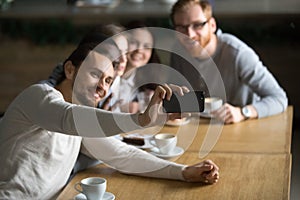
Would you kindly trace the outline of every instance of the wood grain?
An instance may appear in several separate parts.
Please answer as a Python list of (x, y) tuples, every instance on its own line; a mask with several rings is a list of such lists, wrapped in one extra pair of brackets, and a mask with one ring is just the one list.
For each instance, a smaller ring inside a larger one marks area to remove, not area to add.
[[(214, 185), (207, 185), (199, 183), (188, 183), (180, 181), (149, 178), (122, 174), (113, 169), (103, 165), (88, 169), (77, 174), (65, 188), (59, 196), (58, 200), (72, 199), (77, 193), (73, 188), (74, 184), (84, 178), (92, 176), (98, 176), (106, 178), (108, 181), (107, 191), (112, 192), (116, 197), (116, 199), (129, 200), (134, 199), (153, 200), (162, 199), (179, 200), (186, 199), (191, 200), (195, 199), (226, 200), (238, 199), (243, 200), (286, 200), (290, 198), (291, 155), (290, 151), (293, 113), (293, 108), (289, 107), (286, 112), (275, 116), (257, 120), (251, 120), (236, 124), (224, 126), (219, 140), (213, 149), (205, 158), (213, 160), (220, 167), (220, 181)], [(199, 148), (209, 127), (209, 120), (201, 120), (200, 124), (193, 121), (187, 125), (179, 127), (164, 127), (160, 130), (156, 128), (152, 129), (145, 129), (145, 134), (152, 131), (169, 132), (176, 134), (180, 133), (180, 138), (184, 132), (188, 138), (194, 137), (190, 145), (182, 156), (172, 160), (184, 164), (193, 164), (204, 160), (200, 155)], [(189, 135), (190, 130), (196, 130), (196, 134)], [(183, 145), (184, 137), (179, 140), (179, 145)]]
[[(225, 152), (248, 153), (290, 153), (291, 151), (292, 128), (293, 114), (293, 107), (289, 106), (285, 112), (271, 117), (264, 118), (257, 120), (248, 120), (240, 123), (229, 125), (224, 125), (218, 141), (212, 150), (212, 152)], [(180, 146), (191, 151), (195, 151), (199, 152), (200, 148), (203, 143), (206, 134), (216, 134), (212, 132), (208, 132), (209, 126), (218, 126), (211, 123), (206, 119), (200, 119), (200, 124), (195, 120), (188, 124), (180, 127), (165, 126), (160, 132), (170, 132), (179, 135), (178, 142), (179, 146)]]
[[(111, 192), (119, 199), (125, 200), (138, 199), (150, 200), (155, 199), (167, 199), (174, 200), (191, 199), (230, 200), (234, 199), (247, 200), (259, 199), (270, 200), (280, 200), (289, 198), (289, 189), (291, 158), (289, 154), (268, 154), (270, 155), (258, 154), (226, 153), (211, 153), (208, 158), (215, 161), (220, 167), (220, 180), (217, 184), (211, 185), (206, 185), (198, 183), (190, 183), (179, 181), (158, 179), (125, 175), (103, 165), (93, 168), (77, 174), (59, 196), (58, 200), (72, 199), (77, 193), (73, 187), (75, 183), (86, 177), (97, 176), (106, 178), (108, 182), (107, 191)], [(186, 152), (177, 162), (188, 164), (199, 162), (200, 160), (196, 152)]]

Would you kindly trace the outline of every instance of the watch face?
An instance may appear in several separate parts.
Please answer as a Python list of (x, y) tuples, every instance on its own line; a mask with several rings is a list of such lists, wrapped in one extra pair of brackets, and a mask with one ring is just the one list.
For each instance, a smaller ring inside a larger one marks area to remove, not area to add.
[(243, 107), (242, 110), (242, 114), (246, 117), (248, 118), (251, 117), (251, 110), (247, 107)]

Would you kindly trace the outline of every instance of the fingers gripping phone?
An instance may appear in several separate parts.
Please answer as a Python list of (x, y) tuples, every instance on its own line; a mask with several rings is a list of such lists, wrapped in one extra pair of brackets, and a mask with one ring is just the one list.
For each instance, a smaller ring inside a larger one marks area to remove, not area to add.
[(185, 95), (184, 96), (180, 96), (177, 94), (172, 93), (174, 94), (171, 97), (170, 101), (169, 101), (165, 99), (163, 101), (163, 108), (164, 112), (169, 113), (174, 113), (193, 112), (203, 112), (204, 110), (204, 92), (202, 91), (192, 91), (188, 93), (183, 94)]

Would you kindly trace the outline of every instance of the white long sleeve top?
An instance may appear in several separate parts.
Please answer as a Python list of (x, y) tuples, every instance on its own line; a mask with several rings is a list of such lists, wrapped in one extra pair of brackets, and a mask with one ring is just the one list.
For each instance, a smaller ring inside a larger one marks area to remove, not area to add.
[[(66, 183), (79, 153), (82, 143), (94, 158), (100, 159), (106, 163), (122, 172), (147, 176), (183, 180), (182, 173), (183, 165), (178, 164), (160, 159), (143, 151), (125, 144), (111, 137), (103, 138), (106, 136), (111, 136), (123, 132), (137, 129), (142, 127), (137, 126), (137, 116), (123, 113), (113, 114), (109, 112), (94, 108), (67, 103), (60, 92), (47, 84), (35, 84), (22, 92), (10, 105), (0, 123), (0, 161), (1, 165), (0, 176), (0, 199), (28, 199), (32, 200), (49, 199), (54, 199)], [(91, 125), (91, 116), (94, 116), (99, 125), (97, 126)], [(86, 138), (85, 135), (94, 137)]]

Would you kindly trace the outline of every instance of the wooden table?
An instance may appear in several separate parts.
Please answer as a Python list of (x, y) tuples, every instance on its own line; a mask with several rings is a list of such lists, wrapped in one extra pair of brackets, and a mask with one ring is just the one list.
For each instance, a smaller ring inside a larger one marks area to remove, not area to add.
[[(292, 124), (293, 118), (293, 107), (289, 106), (285, 112), (281, 114), (257, 120), (248, 120), (235, 124), (223, 126), (219, 138), (211, 151), (214, 152), (251, 153), (291, 153)], [(178, 142), (180, 146), (191, 151), (199, 151), (204, 139), (207, 134), (216, 134), (213, 132), (208, 132), (208, 128), (219, 126), (214, 124), (213, 125), (209, 124), (209, 120), (205, 119), (200, 119), (200, 124), (194, 120), (188, 124), (180, 127), (174, 127), (166, 126), (159, 132), (166, 132), (177, 133), (179, 136)], [(195, 135), (187, 136), (189, 134), (196, 131)], [(192, 145), (188, 146), (189, 142)]]
[[(73, 187), (74, 184), (84, 178), (92, 176), (97, 176), (106, 178), (108, 182), (107, 191), (113, 193), (116, 197), (116, 199), (125, 200), (141, 199), (145, 200), (156, 199), (185, 200), (201, 199), (220, 200), (247, 199), (251, 200), (255, 199), (260, 200), (279, 200), (288, 199), (289, 193), (291, 158), (289, 154), (269, 154), (267, 155), (261, 154), (211, 153), (208, 158), (214, 160), (220, 167), (220, 181), (214, 185), (205, 185), (198, 183), (189, 183), (178, 181), (166, 180), (133, 176), (125, 175), (103, 165), (89, 169), (77, 174), (67, 186), (57, 199), (64, 200), (71, 199), (78, 193)], [(196, 152), (187, 152), (177, 161), (181, 163), (192, 164), (200, 161)]]
[[(149, 199), (176, 199), (180, 200), (185, 199), (191, 200), (195, 199), (230, 200), (234, 199), (251, 200), (255, 199), (274, 200), (288, 200), (290, 195), (291, 155), (290, 151), (292, 124), (293, 108), (289, 107), (286, 112), (275, 116), (257, 120), (250, 120), (232, 125), (227, 125), (223, 127), (220, 137), (212, 151), (204, 158), (213, 160), (220, 168), (220, 181), (214, 185), (205, 185), (198, 183), (187, 183), (185, 182), (133, 176), (122, 174), (102, 164), (98, 166), (84, 171), (77, 174), (65, 188), (59, 196), (57, 200), (63, 200), (72, 199), (77, 193), (73, 187), (75, 183), (86, 177), (97, 176), (106, 178), (108, 181), (107, 191), (113, 193), (117, 199), (125, 200), (140, 199), (146, 200)], [(185, 153), (175, 161), (183, 164), (194, 164), (204, 159), (199, 156), (199, 148), (203, 141), (209, 122), (208, 120), (201, 120), (200, 125), (190, 147), (185, 152)], [(179, 127), (165, 127), (159, 132), (170, 132), (177, 133), (179, 129), (197, 126), (193, 121), (190, 124)]]

